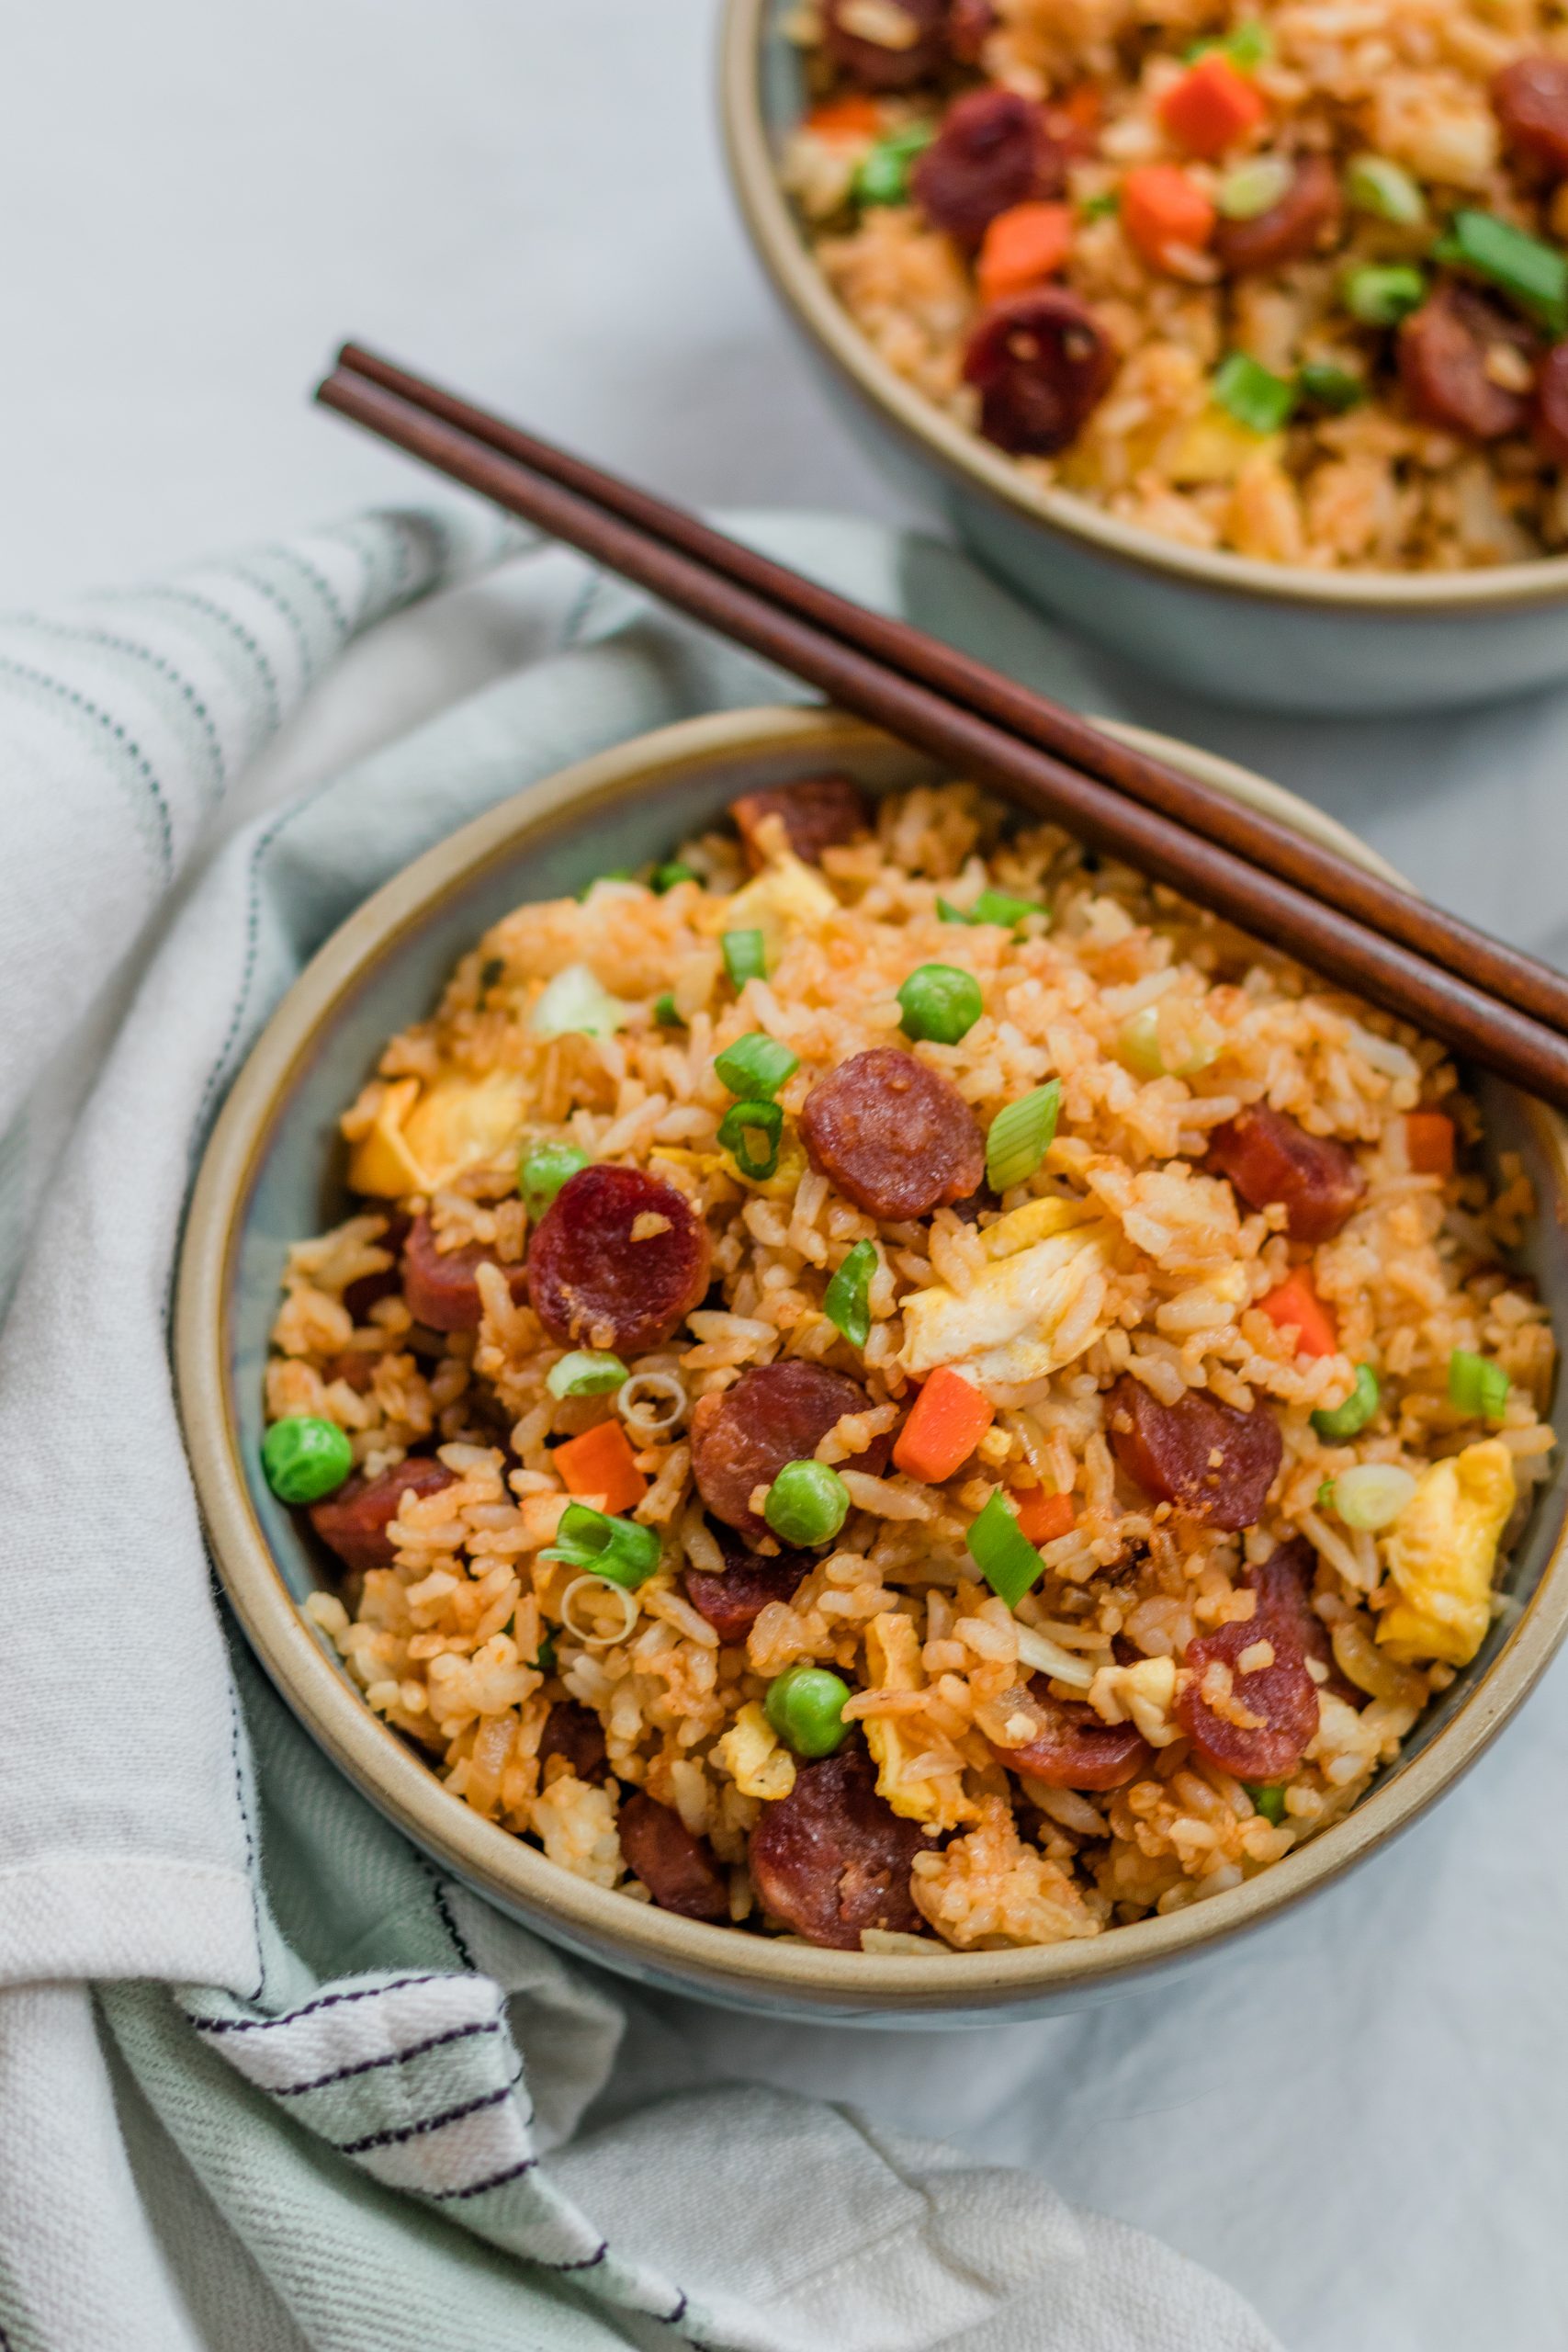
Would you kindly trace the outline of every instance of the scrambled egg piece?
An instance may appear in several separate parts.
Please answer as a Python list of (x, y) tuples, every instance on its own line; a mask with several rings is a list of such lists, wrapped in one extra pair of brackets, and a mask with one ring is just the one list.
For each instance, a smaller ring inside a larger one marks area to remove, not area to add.
[(1096, 1338), (1117, 1241), (1117, 1228), (1090, 1204), (1043, 1198), (1028, 1203), (1003, 1217), (982, 1237), (990, 1262), (964, 1295), (939, 1283), (905, 1300), (902, 1369), (918, 1378), (942, 1364), (965, 1365), (981, 1383), (1023, 1384), (1043, 1377), (1084, 1352)]
[(1396, 1661), (1439, 1660), (1461, 1667), (1475, 1657), (1490, 1622), (1490, 1597), (1499, 1540), (1515, 1501), (1516, 1485), (1511, 1455), (1500, 1440), (1493, 1439), (1468, 1445), (1459, 1455), (1439, 1461), (1427, 1471), (1384, 1541), (1384, 1556), (1401, 1598), (1378, 1619), (1377, 1640)]
[(712, 1756), (743, 1795), (773, 1803), (790, 1795), (795, 1784), (795, 1766), (793, 1757), (782, 1747), (760, 1703), (753, 1702), (742, 1707), (729, 1731), (713, 1746)]
[[(942, 1829), (976, 1818), (975, 1806), (964, 1796), (960, 1772), (947, 1772), (929, 1778), (910, 1778), (908, 1767), (930, 1742), (911, 1737), (910, 1718), (870, 1716), (863, 1723), (868, 1745), (878, 1768), (878, 1791), (897, 1814)], [(911, 1619), (893, 1611), (874, 1616), (866, 1630), (864, 1643), (869, 1688), (892, 1690), (916, 1690), (925, 1686), (919, 1636)]]
[(502, 1070), (478, 1080), (450, 1074), (424, 1086), (413, 1077), (388, 1084), (370, 1127), (355, 1145), (350, 1158), (347, 1181), (354, 1191), (376, 1197), (393, 1198), (438, 1190), (468, 1167), (505, 1157), (519, 1139), (524, 1121), (525, 1082), (518, 1074)]
[(1216, 407), (1211, 407), (1186, 427), (1170, 464), (1170, 480), (1181, 487), (1234, 482), (1245, 464), (1262, 451), (1277, 456), (1284, 447), (1282, 435), (1259, 435)]
[(770, 969), (794, 931), (817, 932), (839, 911), (838, 899), (822, 875), (787, 851), (728, 899), (719, 901), (713, 916), (713, 926), (724, 932), (756, 928), (763, 933)]

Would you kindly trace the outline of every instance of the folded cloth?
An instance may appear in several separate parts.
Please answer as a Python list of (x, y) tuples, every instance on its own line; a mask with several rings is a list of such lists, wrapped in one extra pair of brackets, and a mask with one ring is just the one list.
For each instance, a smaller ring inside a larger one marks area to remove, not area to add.
[[(0, 2352), (182, 2352), (185, 2346), (434, 2352), (490, 2341), (562, 2347), (687, 2344), (751, 2352), (1261, 2352), (1274, 2338), (1226, 2287), (1144, 2235), (1071, 2209), (1035, 2177), (884, 2135), (854, 2113), (762, 2087), (705, 2088), (628, 2108), (608, 2099), (630, 1991), (563, 1958), (436, 1872), (336, 1776), (224, 1636), (183, 1459), (164, 1329), (181, 1203), (217, 1105), (270, 1009), (305, 958), (368, 891), (453, 826), (569, 759), (694, 711), (795, 690), (558, 556), (540, 553), (560, 648), (212, 846), (225, 797), (326, 663), (369, 621), (519, 543), (486, 521), (382, 514), (131, 594), (0, 628), (0, 869), (18, 877), (0, 944), (1, 1247), (19, 1272), (0, 1340), (0, 1460), (14, 1464), (3, 1560), (6, 1702), (0, 1778)], [(1023, 671), (1071, 686), (1070, 658), (956, 557), (852, 526), (773, 525), (752, 533), (889, 608), (911, 605)], [(143, 962), (112, 1047), (98, 1047)]]

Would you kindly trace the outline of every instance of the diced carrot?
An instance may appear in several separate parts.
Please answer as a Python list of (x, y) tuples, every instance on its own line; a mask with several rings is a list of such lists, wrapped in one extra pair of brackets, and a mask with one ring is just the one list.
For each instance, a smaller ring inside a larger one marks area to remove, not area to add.
[(1201, 57), (1167, 93), (1157, 107), (1161, 122), (1170, 136), (1193, 155), (1213, 162), (1260, 125), (1267, 116), (1267, 103), (1258, 88), (1222, 51), (1213, 51)]
[(1047, 1494), (1043, 1489), (1036, 1488), (1026, 1492), (1013, 1492), (1010, 1496), (1021, 1530), (1031, 1544), (1041, 1546), (1069, 1532), (1076, 1521), (1075, 1507), (1070, 1494)]
[(1300, 1354), (1317, 1357), (1337, 1352), (1338, 1340), (1331, 1316), (1315, 1294), (1306, 1267), (1300, 1267), (1258, 1303), (1279, 1329), (1293, 1326), (1298, 1329), (1297, 1351)]
[(1122, 182), (1121, 213), (1125, 231), (1143, 257), (1154, 266), (1168, 268), (1172, 250), (1201, 251), (1212, 237), (1216, 219), (1215, 206), (1186, 172), (1173, 165), (1153, 164), (1137, 167), (1128, 173)]
[(944, 1365), (934, 1371), (922, 1387), (894, 1449), (894, 1464), (900, 1472), (923, 1483), (939, 1483), (950, 1477), (972, 1453), (994, 1419), (994, 1408), (976, 1385), (953, 1368)]
[(1066, 148), (1070, 158), (1085, 158), (1095, 154), (1104, 110), (1101, 90), (1095, 83), (1085, 81), (1075, 85), (1049, 105), (1046, 110), (1047, 124), (1053, 135)]
[(876, 104), (867, 96), (852, 95), (818, 107), (806, 117), (804, 128), (814, 135), (831, 140), (879, 136), (882, 118)]
[(1061, 268), (1070, 254), (1074, 233), (1073, 209), (1063, 202), (1030, 201), (1012, 207), (993, 218), (987, 230), (977, 260), (977, 287), (984, 303), (995, 303), (1042, 283)]
[(1412, 1172), (1447, 1176), (1453, 1172), (1455, 1158), (1455, 1129), (1452, 1120), (1441, 1113), (1427, 1111), (1408, 1114), (1404, 1121), (1406, 1157)]
[(572, 1496), (598, 1498), (598, 1507), (614, 1517), (633, 1510), (646, 1494), (648, 1483), (636, 1465), (631, 1445), (620, 1419), (611, 1419), (555, 1448), (551, 1460)]

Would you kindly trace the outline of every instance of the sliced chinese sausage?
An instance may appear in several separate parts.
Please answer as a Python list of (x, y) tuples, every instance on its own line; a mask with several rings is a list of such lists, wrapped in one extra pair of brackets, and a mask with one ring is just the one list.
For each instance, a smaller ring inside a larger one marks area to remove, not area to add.
[(978, 245), (993, 218), (1021, 202), (1059, 196), (1066, 180), (1066, 156), (1039, 106), (1012, 91), (990, 86), (958, 96), (947, 109), (938, 136), (919, 159), (910, 175), (910, 190), (929, 223), (967, 246)]
[(811, 1163), (855, 1204), (878, 1218), (900, 1222), (923, 1216), (941, 1205), (964, 1200), (980, 1186), (985, 1173), (985, 1138), (975, 1114), (953, 1083), (911, 1055), (891, 1047), (874, 1047), (853, 1057), (811, 1088), (801, 1114), (798, 1129)]
[(1398, 347), (1400, 376), (1410, 409), (1425, 424), (1482, 441), (1498, 439), (1523, 430), (1530, 416), (1534, 341), (1528, 328), (1474, 288), (1451, 283), (1442, 287), (1401, 326)]
[(983, 317), (969, 341), (963, 365), (964, 379), (980, 391), (980, 431), (988, 440), (1014, 454), (1051, 455), (1072, 442), (1110, 386), (1118, 363), (1110, 338), (1085, 301), (1064, 288), (1043, 288), (998, 304)]
[[(495, 1261), (493, 1251), (476, 1243), (448, 1252), (438, 1250), (429, 1218), (423, 1215), (412, 1224), (404, 1245), (402, 1277), (405, 1299), (414, 1321), (442, 1333), (479, 1329), (482, 1317), (482, 1304), (477, 1276), (479, 1264)], [(513, 1301), (520, 1303), (526, 1295), (528, 1279), (525, 1268), (520, 1264), (503, 1268)]]
[(1007, 1769), (1051, 1786), (1085, 1791), (1108, 1791), (1122, 1786), (1153, 1761), (1153, 1751), (1134, 1724), (1107, 1725), (1087, 1702), (1059, 1700), (1051, 1693), (1046, 1677), (1036, 1673), (1029, 1683), (1030, 1710), (1037, 1726), (1032, 1736), (1021, 1747), (1006, 1747), (992, 1740), (992, 1752)]
[[(692, 1417), (691, 1436), (694, 1477), (706, 1510), (751, 1543), (772, 1539), (765, 1521), (750, 1510), (750, 1498), (757, 1487), (768, 1487), (786, 1463), (813, 1457), (818, 1444), (841, 1417), (868, 1410), (866, 1392), (847, 1376), (796, 1359), (752, 1368), (727, 1391), (700, 1399)], [(884, 1433), (863, 1453), (840, 1466), (879, 1476), (891, 1451), (891, 1436)]]
[(1242, 1413), (1204, 1391), (1188, 1389), (1175, 1406), (1163, 1405), (1133, 1375), (1123, 1375), (1110, 1393), (1107, 1411), (1112, 1447), (1124, 1472), (1149, 1494), (1203, 1519), (1217, 1529), (1235, 1532), (1256, 1525), (1282, 1458), (1282, 1442), (1279, 1426), (1266, 1405)]
[(1546, 356), (1538, 371), (1535, 408), (1532, 422), (1534, 436), (1542, 452), (1558, 465), (1568, 466), (1568, 343), (1559, 343)]
[[(1249, 1782), (1278, 1781), (1293, 1773), (1318, 1726), (1318, 1699), (1294, 1622), (1283, 1610), (1262, 1607), (1251, 1621), (1229, 1623), (1189, 1644), (1183, 1660), (1194, 1678), (1177, 1696), (1174, 1715), (1201, 1755), (1216, 1767)], [(1264, 1664), (1243, 1667), (1242, 1661), (1266, 1645), (1272, 1654)]]
[(355, 1325), (361, 1325), (368, 1321), (371, 1308), (385, 1297), (396, 1295), (402, 1286), (403, 1274), (399, 1261), (411, 1231), (412, 1220), (400, 1213), (388, 1218), (385, 1231), (375, 1245), (389, 1253), (393, 1262), (382, 1271), (359, 1277), (344, 1286), (341, 1301)]
[(690, 1831), (676, 1812), (639, 1792), (626, 1798), (619, 1812), (619, 1834), (623, 1853), (630, 1870), (648, 1887), (657, 1906), (693, 1919), (727, 1924), (729, 1918), (728, 1878), (705, 1840)]
[(541, 1771), (550, 1758), (564, 1758), (573, 1777), (584, 1782), (603, 1783), (610, 1777), (604, 1732), (599, 1718), (590, 1708), (576, 1701), (566, 1700), (554, 1702), (547, 1718), (537, 1753)]
[(579, 1345), (633, 1356), (665, 1343), (707, 1289), (711, 1250), (706, 1227), (682, 1193), (641, 1170), (603, 1163), (581, 1169), (565, 1182), (533, 1236), (527, 1259), (528, 1296), (549, 1336), (562, 1345)]
[(813, 1943), (845, 1950), (860, 1950), (862, 1932), (868, 1928), (909, 1933), (924, 1927), (910, 1891), (911, 1864), (929, 1841), (918, 1825), (897, 1815), (878, 1793), (871, 1761), (858, 1742), (817, 1763), (798, 1766), (789, 1796), (765, 1804), (750, 1838), (749, 1861), (753, 1887), (771, 1917)]
[(1242, 1112), (1213, 1133), (1207, 1161), (1209, 1168), (1227, 1177), (1242, 1200), (1257, 1210), (1280, 1203), (1287, 1211), (1286, 1230), (1292, 1240), (1314, 1244), (1337, 1234), (1361, 1196), (1364, 1184), (1352, 1152), (1336, 1140), (1311, 1135), (1289, 1115), (1260, 1103)]
[(1541, 165), (1558, 176), (1568, 173), (1568, 56), (1535, 54), (1516, 59), (1498, 72), (1492, 84), (1492, 103), (1508, 150)]
[(830, 61), (864, 89), (880, 92), (905, 89), (935, 73), (944, 60), (946, 0), (827, 0), (823, 19), (823, 47)]
[(1275, 205), (1249, 220), (1221, 220), (1213, 237), (1213, 249), (1224, 269), (1234, 275), (1266, 272), (1324, 251), (1335, 242), (1341, 224), (1343, 207), (1337, 175), (1325, 157), (1314, 154), (1299, 159), (1291, 183)]
[(867, 802), (861, 789), (847, 776), (829, 775), (746, 795), (732, 804), (730, 813), (739, 831), (750, 865), (759, 871), (766, 862), (765, 824), (769, 819), (780, 819), (788, 848), (805, 863), (820, 865), (825, 849), (844, 845), (865, 834), (871, 829)]
[(812, 1565), (811, 1555), (799, 1550), (785, 1550), (772, 1557), (755, 1554), (732, 1541), (722, 1544), (726, 1565), (723, 1573), (710, 1573), (688, 1567), (683, 1578), (687, 1600), (717, 1631), (721, 1643), (733, 1645), (744, 1642), (763, 1609), (773, 1602), (788, 1603)]
[(391, 1566), (395, 1549), (388, 1532), (398, 1513), (403, 1495), (411, 1490), (419, 1498), (435, 1494), (455, 1483), (455, 1474), (434, 1458), (413, 1456), (371, 1478), (353, 1477), (333, 1496), (310, 1507), (309, 1514), (314, 1531), (350, 1569), (359, 1572)]
[(1367, 1703), (1367, 1694), (1358, 1689), (1338, 1670), (1328, 1629), (1311, 1603), (1316, 1571), (1316, 1555), (1305, 1537), (1295, 1536), (1278, 1547), (1266, 1562), (1247, 1567), (1243, 1581), (1259, 1596), (1253, 1623), (1256, 1627), (1269, 1616), (1280, 1615), (1293, 1632), (1307, 1659), (1316, 1659), (1328, 1672), (1323, 1686), (1359, 1709)]

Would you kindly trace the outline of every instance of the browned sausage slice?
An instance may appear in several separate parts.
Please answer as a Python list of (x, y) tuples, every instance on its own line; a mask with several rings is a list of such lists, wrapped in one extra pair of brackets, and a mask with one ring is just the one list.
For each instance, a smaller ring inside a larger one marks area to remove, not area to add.
[(1507, 148), (1559, 175), (1568, 173), (1568, 57), (1538, 53), (1514, 60), (1495, 76), (1490, 95)]
[(1257, 1210), (1280, 1203), (1287, 1209), (1287, 1233), (1294, 1240), (1314, 1244), (1337, 1234), (1361, 1196), (1364, 1183), (1352, 1153), (1339, 1142), (1310, 1134), (1287, 1114), (1262, 1103), (1244, 1111), (1213, 1133), (1206, 1165), (1227, 1177), (1243, 1201)]
[(1439, 288), (1400, 329), (1398, 353), (1400, 374), (1408, 403), (1417, 418), (1430, 425), (1484, 442), (1522, 431), (1530, 417), (1530, 393), (1512, 387), (1506, 376), (1521, 360), (1533, 361), (1534, 341), (1528, 328), (1474, 288), (1451, 283)]
[(309, 1516), (316, 1532), (351, 1570), (362, 1572), (392, 1565), (395, 1551), (388, 1531), (407, 1491), (424, 1498), (455, 1484), (455, 1474), (434, 1458), (412, 1456), (369, 1480), (355, 1476), (330, 1498), (310, 1507)]
[(1264, 212), (1249, 220), (1220, 220), (1213, 239), (1213, 249), (1224, 268), (1233, 275), (1266, 272), (1325, 251), (1337, 241), (1344, 209), (1337, 175), (1325, 157), (1315, 154), (1302, 158), (1283, 196)]
[[(442, 1333), (478, 1329), (483, 1317), (477, 1274), (480, 1263), (495, 1262), (493, 1251), (477, 1243), (444, 1253), (437, 1249), (429, 1216), (420, 1216), (408, 1233), (402, 1261), (402, 1280), (405, 1299), (414, 1321)], [(513, 1300), (520, 1303), (527, 1294), (527, 1271), (520, 1264), (503, 1268)]]
[[(1309, 1673), (1295, 1624), (1284, 1611), (1261, 1605), (1252, 1620), (1227, 1623), (1189, 1644), (1182, 1663), (1193, 1670), (1194, 1679), (1178, 1696), (1173, 1713), (1201, 1755), (1218, 1768), (1247, 1781), (1269, 1782), (1291, 1776), (1319, 1725), (1317, 1690)], [(1260, 1665), (1242, 1666), (1242, 1660), (1266, 1644), (1272, 1656)], [(1223, 1668), (1210, 1684), (1210, 1668)]]
[[(823, 24), (823, 49), (836, 66), (866, 89), (880, 92), (906, 89), (936, 72), (943, 60), (946, 0), (876, 0), (874, 12), (852, 0), (827, 0)], [(878, 38), (868, 38), (864, 27), (873, 24)]]
[(676, 1812), (638, 1791), (626, 1798), (619, 1810), (619, 1832), (623, 1854), (635, 1875), (648, 1887), (657, 1905), (690, 1918), (725, 1924), (729, 1917), (728, 1880), (706, 1841), (690, 1831)]
[(558, 1756), (566, 1759), (571, 1775), (583, 1782), (603, 1783), (610, 1778), (604, 1731), (598, 1716), (587, 1706), (572, 1699), (554, 1702), (546, 1720), (537, 1753), (541, 1772), (547, 1760)]
[(581, 1170), (563, 1185), (532, 1238), (527, 1264), (528, 1295), (549, 1337), (563, 1345), (577, 1344), (634, 1356), (663, 1344), (706, 1293), (712, 1252), (706, 1227), (681, 1192), (643, 1170), (602, 1162)]
[(897, 1815), (877, 1792), (874, 1770), (864, 1749), (853, 1744), (829, 1758), (798, 1768), (790, 1795), (766, 1804), (750, 1836), (749, 1858), (752, 1882), (761, 1905), (774, 1918), (815, 1944), (858, 1951), (864, 1928), (915, 1933), (924, 1926), (910, 1892), (910, 1869), (916, 1854), (930, 1848), (919, 1825)]
[[(852, 1379), (806, 1361), (791, 1359), (750, 1370), (728, 1391), (698, 1400), (691, 1424), (694, 1476), (706, 1509), (750, 1543), (772, 1539), (765, 1521), (750, 1510), (750, 1498), (756, 1487), (769, 1487), (786, 1463), (812, 1457), (819, 1442), (842, 1416), (867, 1410), (870, 1398)], [(862, 1454), (841, 1466), (877, 1475), (886, 1467), (893, 1440), (885, 1433)]]
[(1015, 454), (1052, 454), (1071, 443), (1111, 385), (1116, 368), (1115, 353), (1107, 334), (1082, 299), (1065, 288), (1045, 287), (994, 306), (973, 333), (964, 361), (963, 377), (980, 392), (980, 430), (988, 440)]
[(910, 176), (911, 191), (929, 222), (967, 246), (978, 245), (994, 217), (1023, 201), (1059, 195), (1066, 182), (1066, 153), (1052, 135), (1043, 108), (1016, 92), (990, 86), (961, 96), (947, 108), (939, 135), (916, 163)]
[(910, 1055), (891, 1047), (874, 1047), (852, 1057), (811, 1088), (799, 1120), (800, 1135), (813, 1166), (860, 1208), (879, 1218), (899, 1222), (923, 1216), (942, 1204), (960, 1202), (978, 1189), (985, 1173), (985, 1137), (974, 1114), (952, 1082)]
[(1115, 1384), (1108, 1399), (1108, 1419), (1113, 1451), (1127, 1475), (1154, 1497), (1203, 1518), (1218, 1529), (1235, 1532), (1257, 1524), (1282, 1457), (1282, 1442), (1279, 1426), (1266, 1406), (1242, 1413), (1203, 1391), (1188, 1390), (1175, 1407), (1159, 1403), (1138, 1379), (1126, 1374)]
[(1312, 1606), (1311, 1598), (1316, 1572), (1316, 1555), (1309, 1541), (1298, 1535), (1280, 1545), (1265, 1563), (1247, 1568), (1243, 1582), (1259, 1594), (1255, 1625), (1268, 1613), (1283, 1616), (1308, 1659), (1317, 1659), (1328, 1673), (1323, 1686), (1359, 1710), (1368, 1703), (1368, 1694), (1350, 1683), (1337, 1667), (1327, 1625)]
[(723, 1573), (709, 1573), (688, 1567), (683, 1577), (686, 1595), (693, 1607), (715, 1627), (723, 1644), (743, 1644), (763, 1609), (773, 1602), (789, 1602), (812, 1565), (811, 1555), (787, 1549), (772, 1557), (757, 1555), (731, 1541), (722, 1544), (727, 1566)]
[(1108, 1725), (1086, 1702), (1058, 1700), (1050, 1691), (1046, 1677), (1036, 1673), (1029, 1683), (1031, 1709), (1039, 1725), (1032, 1738), (1021, 1747), (1008, 1748), (991, 1741), (993, 1753), (1007, 1769), (1051, 1786), (1087, 1791), (1108, 1791), (1123, 1785), (1153, 1760), (1153, 1751), (1133, 1724)]
[(870, 819), (865, 796), (848, 776), (829, 775), (744, 795), (730, 808), (751, 868), (759, 871), (767, 861), (761, 833), (766, 819), (781, 818), (788, 848), (804, 862), (819, 866), (826, 848), (847, 844), (870, 831)]

